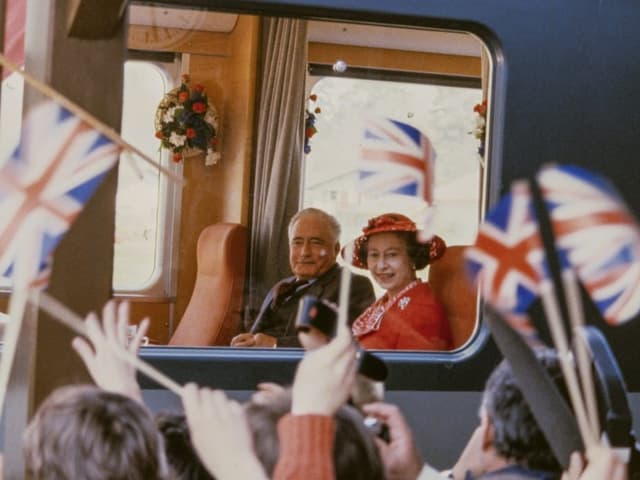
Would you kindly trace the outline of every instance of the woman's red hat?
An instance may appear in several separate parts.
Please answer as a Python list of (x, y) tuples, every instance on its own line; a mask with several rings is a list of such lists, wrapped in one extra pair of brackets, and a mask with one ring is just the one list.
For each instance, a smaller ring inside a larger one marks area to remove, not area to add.
[[(398, 213), (386, 213), (369, 220), (366, 226), (362, 228), (363, 234), (353, 241), (353, 248), (352, 257), (350, 262), (345, 257), (346, 246), (341, 250), (341, 255), (344, 260), (359, 268), (367, 269), (366, 263), (362, 262), (360, 258), (360, 253), (370, 236), (380, 233), (387, 232), (409, 232), (418, 233), (417, 225), (410, 218)], [(430, 245), (429, 258), (431, 262), (441, 257), (446, 249), (446, 245), (443, 239), (435, 235), (428, 242)]]

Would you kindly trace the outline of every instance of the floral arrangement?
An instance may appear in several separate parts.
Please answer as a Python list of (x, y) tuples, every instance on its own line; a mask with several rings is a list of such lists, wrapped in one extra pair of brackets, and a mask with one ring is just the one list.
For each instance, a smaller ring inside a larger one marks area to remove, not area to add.
[(216, 110), (209, 102), (203, 86), (197, 83), (191, 88), (189, 84), (190, 79), (188, 75), (183, 75), (181, 85), (165, 94), (156, 111), (155, 120), (156, 137), (161, 140), (161, 148), (166, 148), (172, 152), (174, 162), (179, 162), (188, 157), (205, 153), (205, 165), (212, 165), (218, 162), (220, 155), (217, 151), (218, 117)]
[(316, 104), (317, 100), (317, 95), (312, 93), (309, 97), (307, 107), (305, 111), (305, 125), (304, 148), (304, 153), (306, 154), (310, 153), (311, 149), (309, 141), (317, 133), (317, 129), (315, 125), (316, 119), (316, 115), (321, 113), (321, 108)]
[(480, 144), (478, 150), (479, 155), (484, 156), (485, 151), (486, 129), (487, 101), (486, 99), (480, 103), (475, 105), (473, 111), (477, 113), (478, 115), (476, 123), (476, 127), (473, 132), (475, 137), (480, 140)]

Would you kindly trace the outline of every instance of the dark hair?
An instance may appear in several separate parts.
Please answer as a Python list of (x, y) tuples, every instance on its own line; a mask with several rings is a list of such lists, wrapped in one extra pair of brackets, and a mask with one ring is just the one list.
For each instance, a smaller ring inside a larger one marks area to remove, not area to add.
[(192, 444), (188, 427), (185, 415), (167, 412), (161, 412), (155, 418), (156, 424), (164, 439), (165, 450), (167, 459), (171, 473), (172, 480), (214, 480), (214, 478), (206, 469), (202, 464)]
[(76, 385), (57, 389), (44, 401), (26, 430), (24, 438), (24, 449), (27, 472), (36, 480), (58, 480), (76, 478), (91, 480), (146, 480), (166, 478), (166, 467), (161, 437), (149, 412), (137, 402), (120, 394), (105, 391), (93, 386)]
[[(416, 270), (420, 270), (424, 268), (429, 264), (430, 256), (430, 242), (422, 243), (417, 240), (417, 232), (395, 231), (385, 232), (386, 233), (392, 233), (396, 235), (404, 241), (407, 249), (407, 253), (412, 262), (415, 266)], [(359, 251), (358, 259), (365, 265), (367, 265), (368, 245), (369, 237), (362, 245)]]
[[(509, 364), (505, 360), (495, 369), (489, 378), (486, 385), (483, 398), (483, 405), (493, 426), (494, 434), (493, 446), (501, 456), (532, 469), (561, 473), (562, 469), (537, 423), (519, 387)], [(568, 394), (563, 380), (559, 363), (555, 352), (548, 350), (542, 350), (536, 353), (538, 359), (554, 382), (567, 402)]]
[[(336, 480), (384, 480), (384, 469), (373, 437), (364, 426), (363, 418), (359, 412), (352, 407), (342, 406), (335, 415), (336, 424), (333, 454), (336, 476)], [(266, 402), (258, 404), (252, 402), (246, 405), (247, 418), (252, 432), (254, 447), (258, 458), (270, 478), (273, 474), (279, 453), (279, 441), (277, 427), (278, 421), (290, 411), (291, 403), (290, 390), (272, 397)]]

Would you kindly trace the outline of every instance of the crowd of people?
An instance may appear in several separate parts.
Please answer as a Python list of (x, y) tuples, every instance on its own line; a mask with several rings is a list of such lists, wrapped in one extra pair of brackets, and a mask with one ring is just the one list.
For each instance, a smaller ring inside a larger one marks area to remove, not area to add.
[[(332, 331), (297, 330), (294, 306), (303, 295), (311, 294), (331, 302), (337, 301), (342, 270), (335, 261), (340, 252), (338, 223), (329, 215), (317, 209), (305, 209), (292, 218), (289, 229), (292, 276), (276, 284), (267, 295), (252, 330), (234, 337), (233, 346), (267, 347), (304, 345), (308, 349), (298, 366), (291, 386), (260, 385), (251, 399), (242, 406), (221, 391), (187, 384), (181, 390), (183, 411), (152, 414), (144, 404), (135, 369), (117, 352), (123, 350), (136, 355), (150, 323), (143, 320), (133, 338), (128, 338), (129, 304), (109, 302), (102, 309), (102, 319), (91, 313), (86, 320), (87, 338), (76, 337), (72, 343), (96, 385), (69, 385), (53, 392), (40, 406), (23, 437), (27, 472), (33, 479), (219, 479), (359, 480), (499, 479), (626, 480), (626, 466), (610, 449), (599, 446), (573, 454), (568, 470), (564, 471), (538, 424), (507, 361), (503, 361), (488, 378), (479, 409), (478, 424), (451, 470), (437, 471), (419, 453), (410, 427), (399, 408), (374, 398), (370, 402), (355, 401), (361, 378), (362, 347), (443, 350), (451, 347), (451, 336), (444, 311), (426, 283), (418, 280), (415, 273), (439, 257), (446, 247), (437, 236), (424, 245), (418, 241), (416, 224), (401, 214), (386, 214), (371, 220), (354, 242), (349, 263), (369, 271), (386, 293), (376, 301), (368, 278), (354, 275), (347, 322), (336, 322)], [(556, 355), (552, 350), (539, 350), (537, 359), (562, 392), (566, 391)]]
[[(338, 324), (336, 336), (329, 343), (306, 353), (298, 366), (292, 386), (259, 390), (244, 406), (228, 398), (224, 392), (187, 384), (182, 393), (184, 412), (153, 416), (144, 405), (133, 367), (114, 352), (118, 348), (136, 352), (148, 325), (144, 323), (132, 341), (127, 340), (128, 305), (109, 302), (103, 309), (101, 322), (94, 314), (87, 318), (88, 338), (75, 338), (72, 345), (81, 357), (97, 386), (73, 385), (54, 391), (38, 410), (24, 435), (24, 450), (28, 474), (35, 479), (269, 479), (462, 479), (560, 479), (567, 480), (626, 479), (626, 467), (611, 450), (597, 446), (584, 456), (575, 453), (569, 469), (564, 473), (537, 425), (508, 364), (504, 361), (488, 379), (479, 412), (479, 423), (451, 471), (439, 472), (424, 463), (414, 442), (410, 427), (396, 406), (376, 401), (356, 410), (349, 402), (358, 372), (357, 347), (347, 326)], [(563, 383), (554, 352), (542, 351), (537, 357), (556, 383)], [(365, 425), (365, 416), (383, 421), (389, 431), (386, 437), (374, 436)]]

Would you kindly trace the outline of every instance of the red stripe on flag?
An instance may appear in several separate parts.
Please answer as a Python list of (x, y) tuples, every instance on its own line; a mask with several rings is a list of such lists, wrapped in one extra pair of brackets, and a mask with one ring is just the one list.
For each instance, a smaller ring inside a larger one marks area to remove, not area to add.
[[(6, 14), (4, 42), (4, 54), (9, 60), (18, 65), (22, 66), (24, 63), (24, 42), (26, 15), (26, 4), (25, 0), (7, 0), (6, 5)], [(6, 78), (11, 72), (3, 68), (2, 79)]]

